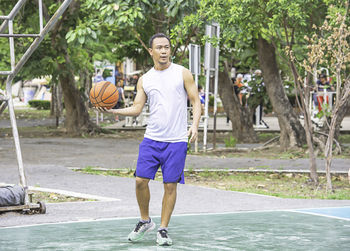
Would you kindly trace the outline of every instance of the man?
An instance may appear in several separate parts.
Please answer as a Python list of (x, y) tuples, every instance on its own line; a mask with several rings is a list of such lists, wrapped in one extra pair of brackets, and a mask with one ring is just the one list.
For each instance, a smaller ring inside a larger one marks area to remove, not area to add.
[(93, 82), (96, 83), (97, 83), (104, 80), (104, 78), (102, 76), (102, 70), (100, 69), (98, 69), (94, 78)]
[[(329, 103), (329, 99), (328, 95), (325, 95), (325, 92), (334, 91), (334, 87), (330, 85), (329, 81), (327, 79), (327, 75), (325, 74), (321, 74), (319, 80), (317, 80), (316, 85), (317, 83), (317, 88), (315, 88), (317, 92), (316, 92), (314, 96), (315, 104), (318, 105), (318, 110), (321, 111), (322, 109), (322, 105), (324, 101), (324, 96), (326, 96), (326, 100), (327, 104)], [(316, 97), (316, 101), (315, 99)]]
[[(265, 126), (267, 126), (265, 122), (262, 120), (263, 110), (263, 106), (267, 95), (265, 85), (263, 81), (262, 74), (261, 70), (257, 69), (254, 73), (251, 79), (248, 83), (248, 87), (250, 94), (248, 101), (248, 106), (252, 109), (253, 113), (253, 124), (256, 125), (256, 124), (260, 125), (265, 124)], [(259, 121), (256, 121), (256, 111), (257, 107), (259, 109), (258, 111), (259, 117)]]
[[(188, 136), (190, 137), (189, 141), (192, 142), (197, 138), (199, 121), (201, 113), (201, 106), (198, 91), (193, 79), (191, 72), (187, 69), (170, 61), (171, 51), (171, 46), (170, 39), (162, 33), (158, 33), (151, 37), (149, 44), (149, 52), (154, 62), (154, 67), (141, 77), (137, 84), (137, 93), (133, 105), (130, 107), (122, 109), (114, 109), (106, 111), (117, 115), (132, 116), (139, 116), (146, 101), (148, 99), (150, 113), (144, 139), (140, 145), (139, 150), (139, 155), (135, 172), (136, 182), (136, 195), (141, 217), (135, 228), (128, 236), (129, 241), (137, 241), (143, 238), (144, 234), (154, 229), (156, 225), (149, 216), (149, 209), (150, 193), (148, 185), (149, 181), (154, 178), (159, 166), (161, 166), (163, 176), (164, 192), (161, 215), (161, 223), (157, 233), (157, 244), (162, 245), (172, 245), (172, 241), (168, 234), (168, 226), (176, 201), (176, 197), (177, 183), (184, 183), (184, 168), (187, 149)], [(193, 106), (193, 123), (187, 132), (187, 95)]]
[(234, 81), (234, 86), (235, 92), (238, 96), (239, 98), (240, 104), (243, 105), (243, 92), (242, 87), (244, 87), (244, 84), (242, 83), (243, 79), (243, 75), (242, 74), (238, 74), (235, 83)]

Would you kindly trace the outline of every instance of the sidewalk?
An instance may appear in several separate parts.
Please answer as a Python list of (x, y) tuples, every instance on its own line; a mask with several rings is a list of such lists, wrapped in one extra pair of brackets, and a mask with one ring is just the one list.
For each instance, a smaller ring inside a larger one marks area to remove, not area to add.
[[(263, 117), (263, 121), (267, 124), (269, 128), (264, 128), (264, 126), (259, 127), (255, 127), (255, 131), (262, 132), (279, 132), (280, 130), (279, 124), (278, 122), (278, 118), (274, 116), (265, 116), (267, 117)], [(230, 131), (232, 130), (232, 126), (231, 122), (227, 123), (226, 122), (226, 117), (217, 117), (217, 131)], [(138, 129), (143, 130), (146, 128), (141, 126), (133, 127), (124, 127), (125, 124), (123, 120), (114, 124), (104, 127), (108, 129), (121, 130), (129, 130)], [(344, 118), (342, 125), (341, 132), (348, 133), (350, 133), (350, 118), (349, 116)], [(208, 121), (208, 131), (212, 131), (214, 126), (214, 118), (210, 117)], [(199, 130), (203, 130), (202, 126), (201, 128), (200, 126)], [(301, 119), (301, 123), (303, 123), (303, 120)]]

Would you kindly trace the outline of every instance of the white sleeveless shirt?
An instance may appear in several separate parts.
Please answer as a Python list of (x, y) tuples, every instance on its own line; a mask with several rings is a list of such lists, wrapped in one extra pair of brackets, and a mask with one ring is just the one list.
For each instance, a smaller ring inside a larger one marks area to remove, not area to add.
[(156, 70), (153, 68), (142, 76), (142, 85), (148, 100), (150, 113), (145, 134), (145, 137), (156, 141), (167, 142), (188, 142), (187, 131), (187, 93), (184, 86), (183, 75), (183, 66), (172, 63), (167, 69), (160, 71)]

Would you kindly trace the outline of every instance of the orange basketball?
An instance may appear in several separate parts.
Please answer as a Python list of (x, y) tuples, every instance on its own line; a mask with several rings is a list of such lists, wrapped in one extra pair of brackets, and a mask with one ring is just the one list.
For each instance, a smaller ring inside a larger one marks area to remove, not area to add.
[(90, 92), (90, 96), (89, 96), (91, 104), (95, 107), (102, 107), (107, 109), (111, 109), (112, 108), (117, 104), (119, 96), (119, 93), (115, 85), (110, 82), (106, 81), (102, 81), (97, 83), (91, 88)]

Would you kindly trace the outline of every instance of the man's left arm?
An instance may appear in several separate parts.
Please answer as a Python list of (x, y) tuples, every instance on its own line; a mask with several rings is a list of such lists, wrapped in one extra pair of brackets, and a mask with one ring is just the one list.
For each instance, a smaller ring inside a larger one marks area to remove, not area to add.
[(191, 142), (195, 141), (198, 136), (198, 129), (201, 113), (201, 105), (198, 92), (198, 89), (194, 81), (193, 77), (191, 73), (188, 69), (184, 68), (183, 70), (183, 74), (184, 86), (193, 108), (193, 122), (188, 132), (188, 136), (192, 136), (190, 138), (190, 142)]

